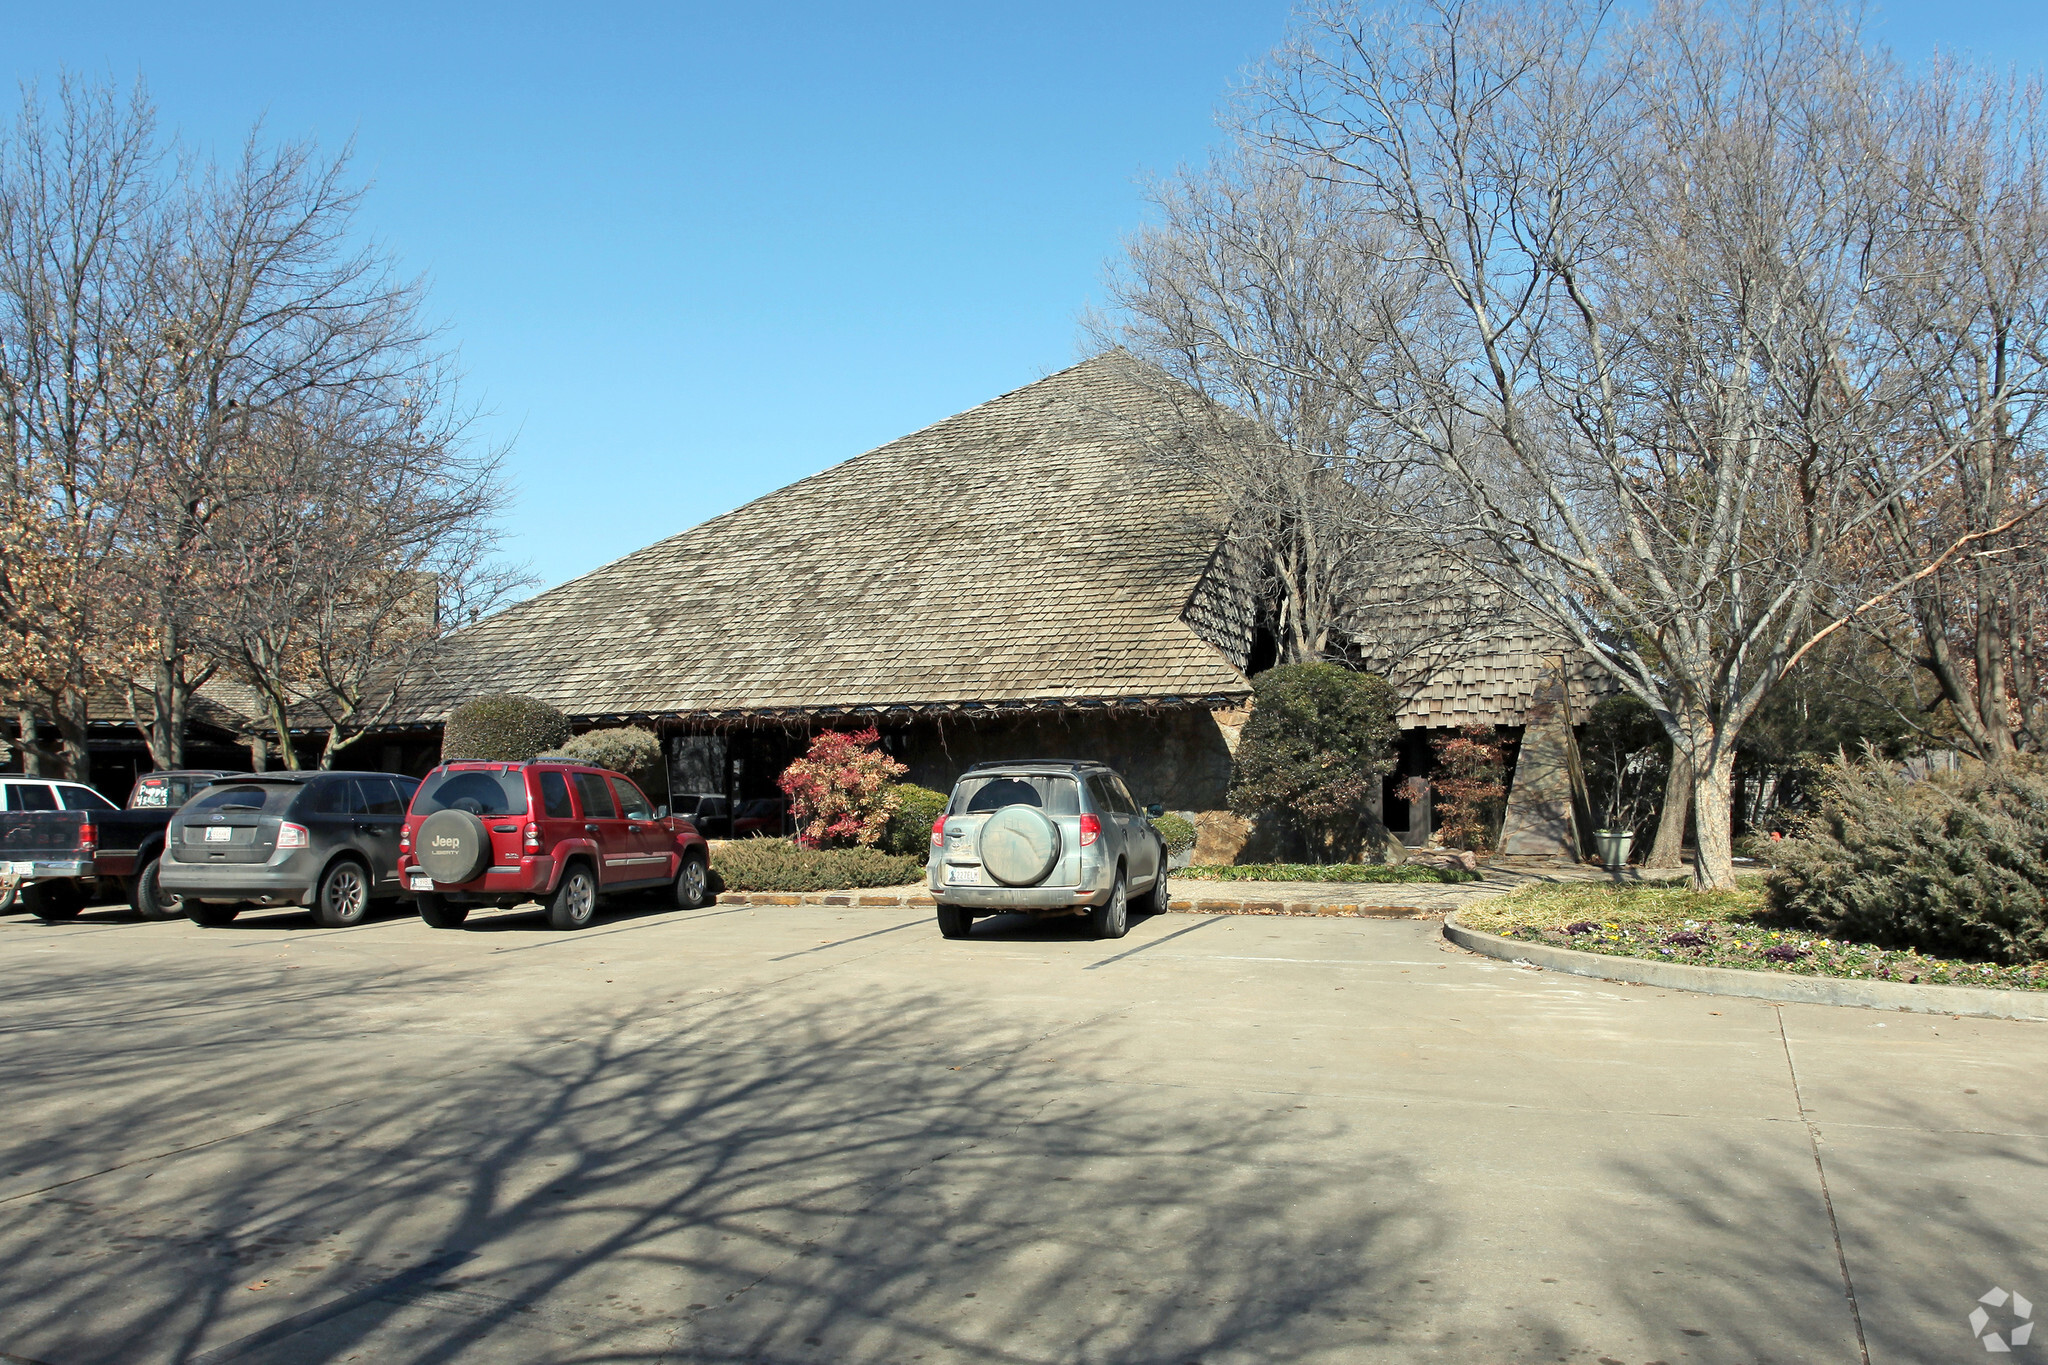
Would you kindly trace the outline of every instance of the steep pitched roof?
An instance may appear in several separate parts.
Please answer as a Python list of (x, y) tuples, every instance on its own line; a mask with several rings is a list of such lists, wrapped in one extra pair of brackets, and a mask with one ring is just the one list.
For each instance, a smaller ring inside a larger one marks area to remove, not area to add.
[(432, 722), (478, 692), (531, 694), (575, 716), (734, 717), (885, 708), (1236, 701), (1250, 694), (1244, 674), (1182, 619), (1220, 538), (1212, 500), (1150, 458), (1143, 432), (1172, 417), (1156, 371), (1117, 351), (1084, 362), (788, 486), (454, 633), (409, 694), (399, 721)]

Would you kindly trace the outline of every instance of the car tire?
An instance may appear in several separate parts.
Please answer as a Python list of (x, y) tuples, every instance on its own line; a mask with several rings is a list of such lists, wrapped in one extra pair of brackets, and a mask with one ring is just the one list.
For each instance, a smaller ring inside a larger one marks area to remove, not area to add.
[(707, 859), (693, 854), (684, 857), (674, 888), (676, 908), (687, 910), (702, 908), (710, 899), (710, 877)]
[(51, 881), (30, 884), (22, 889), (21, 894), (24, 906), (32, 914), (49, 923), (65, 922), (76, 918), (85, 906), (84, 894), (74, 879), (65, 878)]
[(940, 904), (935, 907), (937, 924), (943, 939), (960, 939), (968, 937), (975, 916), (966, 909), (957, 905)]
[(19, 886), (0, 891), (0, 914), (12, 913), (16, 907), (16, 903), (19, 897)]
[(225, 927), (233, 922), (243, 907), (239, 904), (214, 904), (203, 902), (191, 902), (186, 908), (187, 917), (202, 927)]
[(342, 858), (331, 865), (320, 879), (312, 908), (313, 918), (320, 927), (329, 929), (353, 927), (363, 922), (369, 912), (371, 897), (371, 881), (369, 868), (351, 858)]
[(1108, 901), (1091, 911), (1090, 918), (1095, 937), (1099, 939), (1119, 939), (1127, 933), (1129, 925), (1129, 910), (1125, 877), (1119, 870)]
[(442, 894), (433, 892), (420, 892), (414, 895), (419, 917), (427, 926), (439, 929), (453, 929), (463, 925), (471, 908), (469, 904), (454, 902)]
[(598, 897), (596, 878), (587, 865), (576, 863), (565, 870), (555, 892), (547, 899), (546, 919), (550, 928), (563, 931), (579, 930), (591, 923), (595, 915)]
[(1157, 873), (1153, 885), (1134, 908), (1139, 914), (1152, 915), (1164, 913), (1169, 909), (1170, 897), (1169, 880), (1165, 852), (1162, 847)]
[(162, 921), (180, 917), (185, 912), (180, 898), (164, 892), (161, 886), (158, 860), (152, 859), (134, 879), (131, 887), (130, 900), (131, 908), (144, 919)]

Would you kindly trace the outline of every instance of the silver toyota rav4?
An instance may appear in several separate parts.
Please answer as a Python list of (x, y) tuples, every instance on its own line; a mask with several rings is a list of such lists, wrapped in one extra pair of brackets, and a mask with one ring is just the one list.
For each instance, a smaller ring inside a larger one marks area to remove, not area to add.
[(1136, 806), (1119, 775), (1107, 766), (1094, 762), (1023, 761), (975, 765), (958, 780), (945, 813), (934, 822), (928, 871), (940, 932), (947, 938), (965, 937), (975, 917), (1019, 910), (1034, 916), (1087, 915), (1098, 938), (1120, 938), (1127, 932), (1132, 903), (1141, 914), (1163, 911), (1168, 905), (1167, 851), (1146, 814)]

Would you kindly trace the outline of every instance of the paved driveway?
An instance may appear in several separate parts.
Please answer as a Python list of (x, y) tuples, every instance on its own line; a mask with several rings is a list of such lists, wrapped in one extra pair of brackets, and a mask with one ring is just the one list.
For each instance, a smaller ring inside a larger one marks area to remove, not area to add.
[(1447, 950), (1426, 922), (1167, 915), (1101, 945), (1066, 927), (983, 921), (969, 943), (942, 942), (920, 912), (804, 906), (648, 914), (561, 936), (509, 915), (438, 933), (406, 918), (320, 932), (300, 914), (250, 915), (222, 931), (92, 916), (66, 927), (0, 919), (0, 1360), (49, 1362), (604, 1361), (929, 1362), (1826, 1362), (1983, 1360), (1965, 1318), (1994, 1284), (2048, 1305), (2048, 1027), (1717, 999), (1544, 975)]

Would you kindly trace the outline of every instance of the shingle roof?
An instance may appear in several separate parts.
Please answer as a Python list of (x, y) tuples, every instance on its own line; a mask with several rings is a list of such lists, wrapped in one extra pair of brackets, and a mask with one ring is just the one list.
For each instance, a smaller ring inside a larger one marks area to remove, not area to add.
[(1244, 675), (1182, 619), (1218, 541), (1212, 502), (1149, 455), (1142, 433), (1168, 415), (1155, 372), (1117, 351), (1084, 362), (786, 487), (456, 632), (408, 693), (399, 721), (433, 722), (476, 693), (506, 691), (536, 696), (575, 716), (740, 717), (864, 708), (1238, 701), (1250, 693)]

